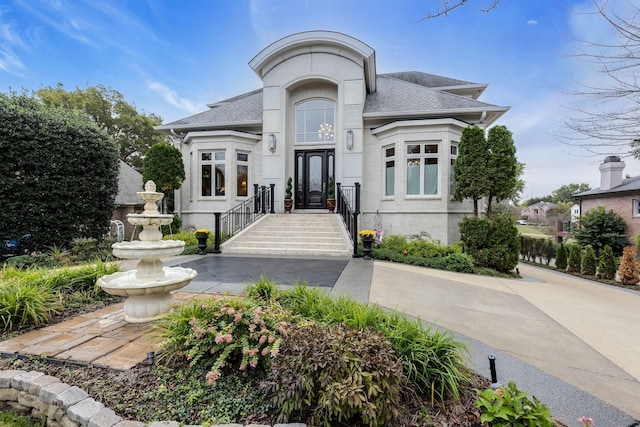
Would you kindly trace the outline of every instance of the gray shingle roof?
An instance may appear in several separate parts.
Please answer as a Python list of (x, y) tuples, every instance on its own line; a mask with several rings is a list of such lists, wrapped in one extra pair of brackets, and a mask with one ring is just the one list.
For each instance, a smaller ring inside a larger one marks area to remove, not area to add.
[(391, 77), (387, 75), (379, 75), (377, 82), (377, 91), (367, 95), (364, 111), (366, 113), (418, 112), (435, 112), (439, 110), (454, 110), (458, 109), (465, 110), (475, 109), (479, 110), (497, 108), (493, 105), (474, 100), (468, 97), (453, 94)]
[(185, 125), (221, 126), (227, 124), (232, 124), (244, 122), (261, 122), (263, 113), (263, 92), (261, 88), (223, 101), (212, 104), (213, 108), (195, 115), (162, 125), (157, 129), (165, 129), (178, 128)]
[(132, 205), (145, 204), (138, 196), (136, 192), (143, 191), (142, 175), (137, 171), (122, 160), (120, 160), (120, 164), (118, 180), (118, 192), (115, 199), (115, 203), (117, 206), (122, 205)]
[(458, 86), (466, 86), (470, 85), (475, 86), (479, 84), (466, 81), (451, 78), (417, 71), (408, 71), (402, 72), (389, 73), (378, 75), (378, 77), (389, 77), (432, 88), (438, 88)]
[(640, 192), (640, 176), (629, 178), (623, 180), (621, 184), (617, 186), (607, 190), (593, 189), (583, 192), (575, 194), (574, 197), (580, 198), (585, 197), (593, 196), (610, 194), (610, 193), (633, 192)]

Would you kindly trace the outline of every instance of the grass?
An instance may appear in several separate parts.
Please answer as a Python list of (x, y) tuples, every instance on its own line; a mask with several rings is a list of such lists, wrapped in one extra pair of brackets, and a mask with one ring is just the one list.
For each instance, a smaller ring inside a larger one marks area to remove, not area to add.
[(520, 234), (534, 235), (547, 236), (547, 235), (538, 228), (528, 225), (517, 225), (517, 228)]
[(31, 418), (33, 417), (19, 415), (14, 412), (5, 412), (0, 414), (0, 427), (44, 427), (46, 424), (46, 419), (42, 419), (38, 420)]

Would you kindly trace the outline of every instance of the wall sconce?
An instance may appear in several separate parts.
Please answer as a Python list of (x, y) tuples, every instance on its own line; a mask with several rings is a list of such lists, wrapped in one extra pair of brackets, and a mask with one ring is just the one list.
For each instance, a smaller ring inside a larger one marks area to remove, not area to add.
[(352, 150), (353, 146), (353, 132), (352, 130), (348, 130), (346, 134), (346, 147), (348, 150)]
[(268, 139), (268, 148), (273, 154), (276, 150), (276, 136), (273, 134), (269, 134)]

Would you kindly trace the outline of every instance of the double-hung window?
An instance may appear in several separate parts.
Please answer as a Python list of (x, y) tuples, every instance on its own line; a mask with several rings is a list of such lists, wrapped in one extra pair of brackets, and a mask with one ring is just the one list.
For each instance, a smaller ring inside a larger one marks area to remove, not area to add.
[(218, 151), (209, 151), (201, 153), (201, 196), (207, 197), (210, 196), (225, 196), (225, 150), (220, 150)]
[(237, 196), (241, 196), (245, 197), (248, 196), (248, 182), (249, 160), (249, 154), (242, 152), (237, 152), (236, 155), (237, 179)]
[(395, 192), (395, 147), (384, 148), (384, 196), (394, 196)]
[(406, 195), (434, 195), (438, 194), (438, 156), (439, 144), (436, 142), (427, 142), (429, 143), (409, 144), (406, 145), (406, 152), (407, 156), (406, 165)]

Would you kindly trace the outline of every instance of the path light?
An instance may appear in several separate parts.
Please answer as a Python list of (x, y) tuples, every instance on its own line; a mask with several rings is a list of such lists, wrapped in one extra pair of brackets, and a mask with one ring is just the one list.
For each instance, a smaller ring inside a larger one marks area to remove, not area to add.
[(491, 378), (491, 386), (494, 388), (498, 388), (497, 377), (495, 362), (495, 356), (493, 355), (489, 355), (488, 357), (489, 361)]

